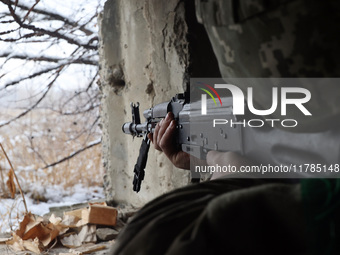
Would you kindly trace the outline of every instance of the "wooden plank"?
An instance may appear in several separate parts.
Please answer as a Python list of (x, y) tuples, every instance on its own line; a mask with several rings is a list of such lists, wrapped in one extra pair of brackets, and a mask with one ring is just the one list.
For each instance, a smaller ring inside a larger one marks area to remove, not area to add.
[(104, 225), (109, 226), (115, 226), (117, 222), (117, 211), (115, 208), (107, 206), (99, 205), (94, 204), (96, 205), (90, 205), (89, 209), (86, 212), (85, 209), (82, 213), (82, 217), (84, 221), (90, 224)]

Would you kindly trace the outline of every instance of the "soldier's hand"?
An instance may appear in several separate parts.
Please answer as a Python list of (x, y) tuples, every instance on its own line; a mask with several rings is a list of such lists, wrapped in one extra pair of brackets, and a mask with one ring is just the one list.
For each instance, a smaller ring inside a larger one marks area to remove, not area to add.
[(176, 123), (173, 113), (169, 112), (165, 118), (158, 123), (153, 134), (148, 134), (148, 138), (152, 141), (156, 149), (163, 152), (170, 160), (176, 167), (184, 169), (190, 169), (190, 155), (182, 151), (176, 146), (175, 139)]

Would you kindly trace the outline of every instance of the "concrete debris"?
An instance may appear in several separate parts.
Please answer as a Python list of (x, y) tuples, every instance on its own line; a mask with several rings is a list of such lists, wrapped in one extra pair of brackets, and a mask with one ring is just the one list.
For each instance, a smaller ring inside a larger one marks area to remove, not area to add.
[(119, 232), (117, 230), (109, 228), (99, 228), (98, 230), (97, 228), (96, 234), (99, 240), (106, 241), (112, 240), (116, 238), (118, 236)]

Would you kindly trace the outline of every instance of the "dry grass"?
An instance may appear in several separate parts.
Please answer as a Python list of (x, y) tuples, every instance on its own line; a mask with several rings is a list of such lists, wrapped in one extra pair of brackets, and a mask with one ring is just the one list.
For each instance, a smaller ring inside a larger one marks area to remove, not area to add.
[[(2, 221), (4, 223), (4, 227), (9, 227), (12, 231), (14, 228), (12, 224), (13, 222), (11, 219), (15, 218), (15, 220), (18, 224), (19, 222), (21, 217), (20, 216), (18, 210), (14, 210), (17, 209), (22, 201), (18, 196), (10, 205), (8, 204), (1, 205), (5, 207), (4, 209), (5, 213), (0, 213), (0, 230), (1, 230), (3, 226), (1, 224)], [(16, 215), (13, 215), (13, 212), (16, 212)]]
[[(0, 129), (0, 140), (13, 165), (24, 193), (30, 193), (31, 198), (35, 199), (38, 204), (41, 201), (46, 201), (43, 192), (34, 192), (41, 187), (47, 187), (55, 185), (62, 186), (66, 189), (70, 188), (79, 183), (86, 187), (94, 187), (102, 186), (103, 178), (101, 163), (101, 146), (97, 145), (81, 153), (69, 160), (55, 166), (43, 169), (43, 167), (59, 160), (82, 148), (91, 142), (100, 139), (100, 134), (97, 127), (93, 127), (90, 132), (82, 132), (89, 129), (92, 122), (93, 124), (94, 117), (85, 115), (79, 116), (61, 116), (53, 111), (40, 109), (32, 112), (26, 117), (10, 125)], [(6, 185), (10, 168), (2, 152), (0, 150), (0, 198), (10, 198), (10, 193)], [(7, 206), (6, 213), (0, 213), (0, 228), (2, 223), (9, 225), (9, 218), (18, 217), (20, 216), (13, 216), (14, 210), (21, 202), (20, 197), (17, 195), (11, 206)], [(19, 111), (11, 110), (4, 111), (0, 108), (1, 112), (0, 121), (16, 115)]]
[[(89, 133), (83, 132), (91, 122), (91, 116), (59, 116), (58, 114), (48, 110), (35, 110), (26, 117), (10, 126), (1, 129), (0, 139), (13, 164), (19, 179), (27, 181), (33, 185), (37, 183), (44, 185), (62, 185), (66, 188), (81, 183), (85, 186), (102, 186), (101, 146), (97, 145), (81, 153), (70, 160), (49, 168), (43, 169), (44, 166), (55, 162), (67, 156), (83, 147), (91, 142), (100, 138), (100, 134), (96, 132)], [(8, 166), (0, 155), (0, 168), (7, 172), (2, 174), (6, 180)], [(4, 189), (3, 179), (0, 188), (0, 194), (6, 193)], [(16, 111), (12, 110), (6, 114), (15, 115)], [(29, 187), (26, 186), (24, 191), (28, 192)]]

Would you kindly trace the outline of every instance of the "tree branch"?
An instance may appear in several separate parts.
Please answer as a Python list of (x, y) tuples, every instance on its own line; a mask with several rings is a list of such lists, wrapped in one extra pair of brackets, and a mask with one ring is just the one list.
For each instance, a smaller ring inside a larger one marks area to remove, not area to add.
[(95, 142), (94, 142), (90, 144), (85, 147), (78, 150), (74, 152), (68, 156), (63, 158), (63, 159), (57, 161), (42, 168), (44, 169), (57, 165), (74, 157), (80, 153), (84, 151), (100, 144), (101, 144), (101, 141), (97, 141)]
[[(40, 2), (40, 0), (36, 0), (36, 1), (32, 7), (28, 9), (28, 10), (24, 18), (24, 22), (26, 20), (32, 10), (34, 10), (36, 5)], [(18, 5), (18, 3), (16, 3), (16, 8)]]
[(63, 62), (69, 64), (83, 64), (97, 66), (99, 62), (88, 59), (82, 58), (71, 59), (57, 58), (45, 56), (31, 56), (18, 54), (14, 54), (9, 52), (5, 52), (1, 54), (0, 53), (0, 58), (4, 57), (8, 57), (10, 59), (18, 59), (31, 61), (42, 62), (51, 62), (56, 63)]
[(48, 84), (47, 89), (44, 93), (31, 107), (27, 109), (23, 112), (15, 117), (4, 123), (0, 124), (0, 128), (4, 126), (8, 125), (12, 122), (15, 121), (24, 116), (34, 109), (46, 96), (50, 90), (53, 84), (58, 77), (59, 77), (60, 73), (64, 66), (63, 66), (57, 71), (56, 75), (52, 81)]
[[(25, 39), (33, 37), (37, 37), (41, 36), (40, 37), (44, 36), (44, 34), (38, 34), (34, 32), (35, 33), (29, 33), (21, 36), (17, 38), (11, 38), (1, 39), (0, 37), (0, 41), (9, 42), (17, 42), (21, 40), (21, 39)], [(19, 28), (18, 28), (13, 31), (15, 31), (21, 29)], [(4, 33), (7, 34), (9, 33)]]
[[(72, 21), (66, 17), (58, 14), (37, 8), (32, 9), (27, 6), (18, 3), (16, 6), (24, 10), (25, 10), (39, 14), (46, 16), (50, 17), (49, 18), (48, 20), (56, 20), (64, 22), (67, 26), (68, 25), (72, 27), (76, 27), (79, 26), (79, 30), (83, 32), (87, 35), (91, 35), (94, 32), (85, 28), (86, 24), (82, 25), (79, 25), (78, 22)], [(11, 2), (13, 4), (14, 4), (12, 0)]]
[(83, 44), (75, 40), (56, 31), (51, 31), (41, 28), (32, 25), (26, 24), (17, 16), (14, 9), (13, 9), (11, 1), (7, 0), (0, 0), (2, 2), (7, 5), (12, 16), (16, 22), (20, 27), (41, 33), (46, 34), (52, 37), (65, 40), (66, 41), (71, 44), (77, 45), (89, 50), (97, 50), (97, 46), (95, 46), (87, 44)]
[(25, 80), (33, 78), (49, 72), (54, 70), (59, 69), (65, 65), (59, 65), (54, 67), (53, 67), (42, 70), (26, 77), (21, 78), (15, 81), (13, 81), (5, 85), (4, 88), (6, 88), (17, 84)]

